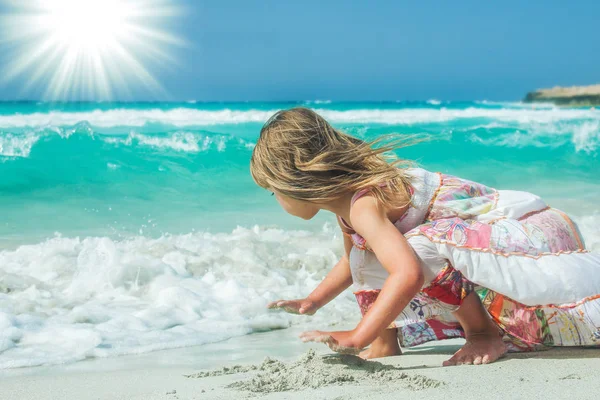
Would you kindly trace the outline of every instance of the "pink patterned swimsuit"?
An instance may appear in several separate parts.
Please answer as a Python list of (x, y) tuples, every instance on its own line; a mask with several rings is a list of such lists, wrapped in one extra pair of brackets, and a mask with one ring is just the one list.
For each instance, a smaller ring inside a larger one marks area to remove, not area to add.
[[(433, 173), (420, 169), (409, 169), (405, 171), (412, 179), (413, 196), (410, 207), (395, 225), (405, 236), (419, 257), (425, 277), (425, 285), (392, 325), (397, 328), (402, 345), (408, 347), (429, 341), (464, 336), (462, 329), (452, 314), (470, 292), (476, 291), (496, 324), (504, 331), (506, 341), (512, 351), (532, 350), (548, 346), (600, 346), (600, 255), (587, 251), (576, 226), (567, 215), (546, 205), (538, 196), (525, 192), (493, 189), (477, 183), (438, 173)], [(388, 274), (360, 235), (355, 233), (351, 235), (354, 246), (349, 256), (355, 294), (362, 313), (366, 313), (374, 302)], [(362, 190), (354, 196), (353, 202), (367, 192)], [(352, 229), (345, 221), (341, 220), (348, 229)]]

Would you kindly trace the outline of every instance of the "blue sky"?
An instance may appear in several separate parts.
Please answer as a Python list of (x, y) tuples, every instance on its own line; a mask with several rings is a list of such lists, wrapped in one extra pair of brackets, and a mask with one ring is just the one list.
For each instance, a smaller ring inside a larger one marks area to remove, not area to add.
[[(189, 42), (187, 47), (172, 49), (179, 60), (178, 65), (150, 65), (150, 69), (167, 91), (171, 100), (244, 101), (327, 99), (340, 100), (420, 100), (434, 98), (444, 100), (518, 100), (529, 90), (541, 87), (600, 83), (600, 41), (598, 37), (598, 19), (600, 4), (597, 0), (563, 1), (432, 1), (314, 1), (172, 0), (183, 5), (187, 12), (171, 21), (169, 28)], [(0, 88), (0, 99), (22, 98), (18, 93), (28, 76), (22, 76)], [(141, 89), (132, 95), (138, 100), (155, 100)], [(0, 67), (7, 62), (7, 53), (0, 42)], [(35, 90), (27, 96), (36, 97)]]

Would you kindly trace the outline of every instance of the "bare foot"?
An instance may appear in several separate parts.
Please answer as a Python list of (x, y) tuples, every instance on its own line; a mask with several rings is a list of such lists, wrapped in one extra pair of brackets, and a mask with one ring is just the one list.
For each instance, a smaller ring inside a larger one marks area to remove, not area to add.
[(403, 354), (400, 348), (396, 329), (386, 329), (381, 335), (376, 338), (369, 348), (361, 352), (358, 356), (364, 359), (370, 359), (399, 355)]
[(402, 355), (402, 352), (399, 346), (396, 346), (396, 348), (390, 347), (381, 348), (377, 347), (375, 348), (371, 347), (359, 353), (359, 357), (366, 359), (371, 359), (384, 357), (391, 356)]
[(507, 351), (506, 346), (502, 340), (501, 336), (495, 333), (480, 333), (468, 335), (464, 346), (460, 349), (448, 360), (443, 362), (443, 366), (466, 365), (473, 365), (487, 364), (495, 361), (504, 355)]

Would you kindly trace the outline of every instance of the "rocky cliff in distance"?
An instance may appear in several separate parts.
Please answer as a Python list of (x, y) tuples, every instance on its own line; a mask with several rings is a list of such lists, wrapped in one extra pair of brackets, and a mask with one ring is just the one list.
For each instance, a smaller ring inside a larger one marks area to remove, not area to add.
[(526, 102), (550, 102), (558, 105), (579, 106), (600, 106), (600, 84), (587, 86), (561, 87), (556, 87), (549, 89), (541, 89), (527, 94), (524, 100)]

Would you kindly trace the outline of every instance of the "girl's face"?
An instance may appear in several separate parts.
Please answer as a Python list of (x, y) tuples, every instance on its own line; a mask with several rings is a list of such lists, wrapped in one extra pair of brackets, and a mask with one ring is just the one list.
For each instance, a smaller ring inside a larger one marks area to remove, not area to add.
[(294, 216), (307, 220), (312, 219), (319, 211), (321, 209), (314, 204), (306, 201), (297, 200), (276, 192), (274, 192), (275, 197), (284, 210), (288, 213)]

